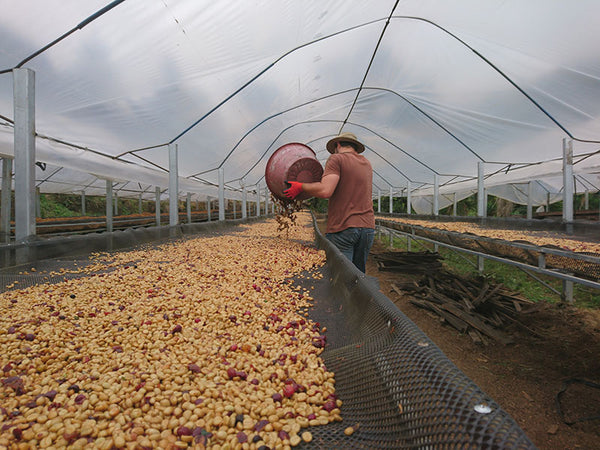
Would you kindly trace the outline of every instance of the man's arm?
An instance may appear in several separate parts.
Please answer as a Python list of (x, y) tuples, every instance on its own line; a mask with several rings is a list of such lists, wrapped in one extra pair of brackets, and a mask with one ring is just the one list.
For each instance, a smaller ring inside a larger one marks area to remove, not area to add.
[(291, 186), (282, 192), (289, 198), (293, 199), (297, 197), (301, 192), (305, 192), (312, 197), (329, 198), (334, 192), (340, 178), (338, 174), (329, 174), (322, 178), (320, 182), (308, 183), (303, 183), (292, 181), (286, 182)]
[(335, 174), (328, 174), (322, 178), (320, 182), (306, 183), (302, 183), (302, 190), (311, 196), (315, 197), (324, 198), (329, 198), (334, 192), (339, 180), (339, 175)]

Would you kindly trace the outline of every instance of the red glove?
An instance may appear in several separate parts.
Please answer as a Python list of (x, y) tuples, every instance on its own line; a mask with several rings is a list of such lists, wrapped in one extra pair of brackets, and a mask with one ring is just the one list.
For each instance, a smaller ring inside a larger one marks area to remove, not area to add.
[(294, 181), (285, 181), (286, 184), (290, 185), (290, 187), (282, 192), (286, 195), (285, 196), (291, 199), (295, 199), (302, 191), (302, 183)]

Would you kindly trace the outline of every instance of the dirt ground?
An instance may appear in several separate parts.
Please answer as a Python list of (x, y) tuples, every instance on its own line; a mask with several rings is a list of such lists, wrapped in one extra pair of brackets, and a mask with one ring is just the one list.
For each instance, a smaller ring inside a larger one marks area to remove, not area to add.
[[(396, 304), (403, 313), (416, 323), (463, 372), (512, 416), (538, 448), (543, 450), (570, 449), (600, 449), (600, 420), (586, 420), (569, 425), (564, 422), (574, 422), (581, 418), (600, 416), (600, 390), (594, 383), (600, 383), (600, 313), (596, 311), (585, 311), (566, 306), (562, 307), (548, 304), (538, 304), (522, 312), (518, 320), (528, 328), (515, 325), (503, 330), (513, 336), (516, 343), (511, 345), (492, 343), (485, 345), (474, 343), (470, 337), (441, 322), (438, 317), (411, 304), (409, 294), (400, 295), (391, 289), (391, 283), (404, 281), (416, 276), (378, 270), (372, 255), (386, 251), (386, 249), (376, 242), (367, 265), (367, 275), (378, 278), (381, 291)], [(567, 388), (557, 404), (557, 396), (566, 384)], [(558, 405), (564, 414), (561, 418)]]

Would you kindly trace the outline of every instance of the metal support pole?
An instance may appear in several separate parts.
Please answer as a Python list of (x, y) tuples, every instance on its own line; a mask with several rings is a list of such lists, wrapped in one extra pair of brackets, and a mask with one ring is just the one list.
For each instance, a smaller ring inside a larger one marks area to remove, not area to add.
[(37, 218), (41, 218), (41, 192), (39, 187), (36, 187), (35, 191), (36, 209), (36, 216)]
[(178, 188), (178, 149), (177, 144), (169, 144), (168, 149), (169, 147), (169, 226), (176, 226), (179, 222)]
[(412, 187), (411, 189), (411, 184), (410, 180), (407, 180), (407, 213), (409, 216), (412, 212), (412, 206), (411, 193)]
[(207, 219), (209, 223), (211, 220), (211, 197), (209, 196), (207, 196)]
[(478, 175), (477, 184), (478, 188), (477, 201), (477, 216), (481, 218), (486, 216), (485, 198), (484, 187), (484, 163), (480, 161), (478, 164)]
[(118, 192), (114, 192), (114, 216), (118, 216)]
[(378, 187), (377, 192), (377, 212), (380, 213), (381, 213), (381, 191)]
[(139, 194), (138, 205), (138, 210), (139, 214), (142, 214), (143, 212), (143, 202), (142, 193)]
[(188, 223), (192, 223), (191, 210), (191, 193), (188, 192), (186, 196), (186, 203), (187, 221)]
[(484, 205), (483, 209), (484, 213), (483, 217), (487, 217), (487, 207), (488, 203), (489, 195), (487, 188), (485, 188), (484, 191)]
[(257, 207), (256, 213), (256, 217), (260, 217), (261, 213), (261, 190), (260, 183), (257, 183), (256, 187)]
[(219, 204), (219, 221), (225, 221), (225, 208), (224, 185), (224, 171), (223, 167), (218, 169), (218, 182), (219, 188), (218, 186)]
[(82, 216), (85, 216), (86, 214), (86, 200), (85, 191), (82, 191), (81, 196), (81, 212)]
[(112, 180), (106, 180), (106, 228), (107, 232), (113, 232), (113, 204), (112, 206), (113, 198), (113, 187)]
[(531, 220), (533, 217), (533, 186), (532, 181), (529, 181), (527, 187), (527, 219)]
[(267, 215), (269, 214), (270, 204), (269, 192), (268, 187), (265, 187), (264, 191), (265, 193), (265, 214)]
[(245, 184), (245, 182), (242, 187), (242, 219), (246, 219), (247, 217), (247, 192)]
[(434, 185), (433, 206), (433, 215), (438, 217), (439, 213), (439, 176), (436, 172), (436, 174), (434, 174)]
[(156, 226), (160, 226), (161, 224), (161, 209), (160, 200), (161, 194), (160, 187), (156, 186), (155, 189), (155, 210)]
[(10, 227), (12, 203), (12, 159), (5, 156), (2, 160), (2, 186), (1, 199), (0, 222), (0, 242), (8, 243), (10, 240), (10, 236), (11, 232)]
[(393, 212), (393, 188), (390, 184), (389, 204), (389, 213), (392, 214)]
[(547, 267), (546, 266), (546, 258), (544, 253), (539, 253), (538, 260), (538, 267), (543, 268)]
[(30, 69), (13, 69), (14, 113), (14, 137), (15, 191), (15, 237), (17, 242), (24, 240), (36, 234), (35, 199), (35, 160), (36, 156), (35, 139), (35, 73)]
[(586, 211), (589, 210), (589, 189), (586, 188), (584, 192), (584, 208)]
[(564, 186), (563, 193), (563, 221), (569, 223), (573, 221), (573, 151), (572, 140), (563, 137), (563, 182)]
[(574, 297), (574, 285), (573, 281), (569, 280), (563, 280), (562, 284), (563, 288), (562, 290), (561, 301), (569, 303), (573, 303)]
[(454, 192), (453, 197), (453, 216), (457, 216), (457, 194), (458, 193)]
[(484, 257), (480, 255), (478, 255), (477, 258), (477, 263), (478, 271), (480, 274), (484, 272)]

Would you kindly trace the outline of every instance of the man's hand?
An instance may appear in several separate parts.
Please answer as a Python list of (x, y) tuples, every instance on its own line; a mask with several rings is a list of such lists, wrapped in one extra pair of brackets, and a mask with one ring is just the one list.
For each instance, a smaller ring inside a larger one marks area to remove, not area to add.
[(294, 181), (285, 181), (285, 183), (290, 185), (291, 186), (287, 189), (283, 191), (283, 192), (285, 196), (291, 199), (295, 199), (302, 191), (302, 183)]

